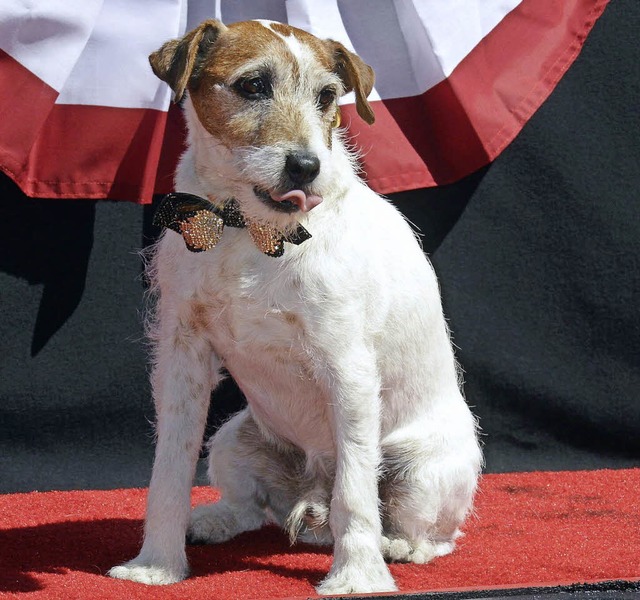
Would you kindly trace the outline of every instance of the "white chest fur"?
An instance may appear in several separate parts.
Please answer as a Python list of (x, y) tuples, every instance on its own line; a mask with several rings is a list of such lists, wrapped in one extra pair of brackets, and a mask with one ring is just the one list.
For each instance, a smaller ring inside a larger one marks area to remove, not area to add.
[[(212, 352), (230, 372), (247, 398), (257, 419), (271, 431), (310, 452), (330, 452), (333, 447), (326, 416), (328, 401), (314, 374), (314, 347), (313, 316), (316, 306), (301, 278), (300, 269), (304, 269), (305, 260), (300, 260), (300, 249), (287, 245), (287, 256), (280, 258), (265, 257), (252, 245), (246, 230), (227, 230), (221, 243), (212, 251), (196, 254), (186, 251), (182, 239), (171, 231), (166, 234), (158, 251), (159, 276), (163, 293), (181, 316), (180, 321), (197, 336), (205, 337), (209, 341)], [(162, 282), (162, 274), (167, 271), (169, 282)], [(175, 273), (181, 273), (176, 282)]]
[[(207, 338), (213, 352), (236, 379), (260, 421), (272, 431), (309, 451), (329, 451), (332, 446), (327, 407), (331, 400), (327, 364), (339, 364), (354, 345), (372, 356), (376, 371), (369, 376), (380, 380), (384, 405), (382, 432), (398, 425), (397, 409), (408, 421), (414, 415), (411, 407), (396, 405), (404, 395), (402, 389), (422, 385), (428, 377), (432, 386), (440, 380), (455, 381), (451, 374), (453, 364), (439, 305), (437, 284), (433, 272), (401, 216), (389, 204), (362, 186), (333, 206), (329, 201), (317, 208), (305, 224), (314, 237), (300, 246), (286, 245), (285, 255), (279, 259), (265, 256), (256, 249), (245, 230), (226, 229), (217, 248), (203, 253), (189, 253), (179, 235), (168, 231), (159, 246), (156, 259), (158, 280), (163, 300), (187, 330)], [(437, 352), (427, 350), (430, 344)]]

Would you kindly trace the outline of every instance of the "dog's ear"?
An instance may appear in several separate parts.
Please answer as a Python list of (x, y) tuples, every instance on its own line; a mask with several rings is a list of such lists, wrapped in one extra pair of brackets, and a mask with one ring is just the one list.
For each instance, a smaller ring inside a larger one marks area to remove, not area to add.
[(374, 113), (367, 99), (373, 88), (375, 77), (373, 69), (368, 65), (358, 56), (348, 50), (340, 43), (332, 40), (328, 40), (335, 62), (335, 71), (342, 81), (346, 92), (354, 91), (356, 99), (356, 109), (361, 118), (370, 125), (374, 123), (375, 119)]
[(213, 19), (205, 21), (182, 38), (168, 41), (161, 48), (150, 55), (149, 60), (154, 74), (169, 85), (174, 92), (174, 102), (180, 102), (188, 85), (194, 86), (198, 83), (204, 63), (213, 45), (221, 32), (227, 28), (220, 20)]

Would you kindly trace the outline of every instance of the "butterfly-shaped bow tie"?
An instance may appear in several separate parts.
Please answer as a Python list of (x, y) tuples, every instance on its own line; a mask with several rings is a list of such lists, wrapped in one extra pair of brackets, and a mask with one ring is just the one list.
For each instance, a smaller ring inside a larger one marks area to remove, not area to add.
[(182, 235), (187, 248), (193, 252), (200, 252), (212, 249), (219, 243), (225, 226), (240, 228), (247, 228), (249, 234), (257, 248), (267, 256), (280, 257), (284, 252), (284, 241), (298, 245), (311, 238), (311, 234), (299, 223), (294, 232), (285, 234), (271, 227), (250, 221), (243, 216), (235, 199), (228, 199), (222, 208), (218, 208), (205, 198), (186, 193), (174, 192), (165, 196), (159, 206), (153, 220), (154, 225), (168, 228)]

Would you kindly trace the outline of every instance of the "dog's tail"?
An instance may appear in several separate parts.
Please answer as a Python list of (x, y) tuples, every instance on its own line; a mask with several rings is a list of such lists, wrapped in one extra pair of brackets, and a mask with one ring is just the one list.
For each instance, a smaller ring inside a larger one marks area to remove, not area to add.
[(286, 519), (284, 526), (292, 545), (299, 539), (306, 542), (323, 544), (332, 542), (329, 526), (329, 499), (325, 489), (315, 488), (306, 494), (296, 503)]

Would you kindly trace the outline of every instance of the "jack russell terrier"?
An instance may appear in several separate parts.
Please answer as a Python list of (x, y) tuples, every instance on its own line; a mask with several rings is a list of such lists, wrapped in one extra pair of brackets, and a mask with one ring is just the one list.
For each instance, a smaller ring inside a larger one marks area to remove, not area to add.
[[(337, 41), (319, 39), (295, 27), (263, 20), (226, 25), (210, 19), (180, 39), (169, 41), (149, 57), (154, 73), (183, 98), (189, 141), (176, 173), (176, 193), (164, 198), (155, 220), (168, 229), (154, 248), (148, 271), (158, 298), (150, 330), (154, 348), (152, 384), (157, 416), (157, 446), (148, 496), (144, 541), (138, 557), (109, 571), (112, 577), (152, 584), (171, 584), (188, 576), (185, 542), (218, 543), (271, 522), (283, 526), (293, 540), (333, 545), (333, 566), (317, 589), (320, 594), (368, 593), (397, 589), (385, 561), (424, 563), (451, 552), (471, 507), (482, 462), (475, 421), (460, 391), (461, 380), (442, 310), (437, 279), (414, 234), (400, 213), (363, 183), (341, 133), (338, 98), (353, 90), (358, 114), (370, 125), (375, 119), (367, 98), (375, 82), (372, 69)], [(248, 400), (248, 406), (225, 423), (209, 442), (209, 476), (222, 495), (220, 502), (190, 510), (190, 492), (203, 437), (211, 392), (221, 380), (224, 368), (232, 375)]]

